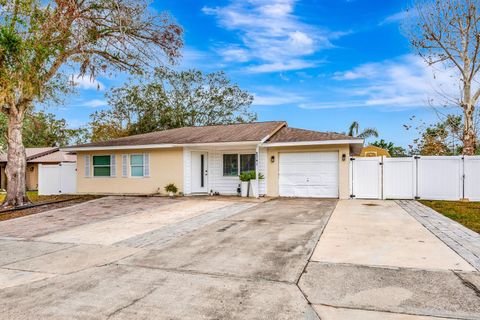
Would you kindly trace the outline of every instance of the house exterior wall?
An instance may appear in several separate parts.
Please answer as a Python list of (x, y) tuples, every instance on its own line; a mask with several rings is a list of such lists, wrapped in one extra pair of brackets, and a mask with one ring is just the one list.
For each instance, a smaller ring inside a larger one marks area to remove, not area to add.
[(27, 191), (38, 190), (38, 163), (29, 163), (31, 164), (27, 164), (26, 173), (26, 187)]
[(367, 146), (363, 148), (359, 156), (360, 157), (376, 157), (380, 156), (391, 157), (391, 156), (387, 150), (374, 146)]
[[(321, 145), (317, 146), (300, 146), (274, 147), (268, 148), (267, 157), (267, 196), (275, 197), (279, 195), (279, 153), (294, 152), (320, 152), (324, 151), (326, 152), (331, 151), (338, 152), (339, 156), (339, 195), (340, 199), (348, 199), (350, 195), (349, 192), (349, 172), (350, 150), (349, 145)], [(343, 154), (347, 155), (345, 161), (342, 161), (342, 156)], [(272, 163), (270, 160), (273, 155), (276, 160)]]
[[(85, 152), (77, 152), (77, 192), (85, 194), (151, 194), (155, 193), (166, 194), (164, 188), (168, 183), (173, 183), (179, 188), (179, 192), (183, 192), (184, 188), (183, 181), (183, 152), (182, 148), (168, 148), (164, 149), (153, 149), (93, 151)], [(93, 161), (90, 159), (90, 177), (85, 177), (85, 155), (91, 156), (96, 155), (115, 155), (116, 163), (116, 177), (93, 177)], [(122, 155), (142, 154), (149, 153), (149, 163), (150, 173), (148, 177), (122, 177)]]
[[(245, 147), (219, 147), (215, 148), (189, 147), (184, 148), (184, 164), (183, 168), (184, 172), (184, 178), (185, 194), (191, 194), (191, 151), (200, 151), (208, 153), (208, 191), (218, 192), (222, 195), (236, 195), (238, 186), (240, 182), (239, 178), (230, 176), (227, 177), (223, 176), (223, 154), (256, 154), (256, 145)], [(260, 173), (266, 176), (266, 164), (267, 154), (265, 149), (260, 149), (258, 168)], [(266, 183), (265, 179), (259, 181), (259, 194), (262, 195), (266, 194)]]

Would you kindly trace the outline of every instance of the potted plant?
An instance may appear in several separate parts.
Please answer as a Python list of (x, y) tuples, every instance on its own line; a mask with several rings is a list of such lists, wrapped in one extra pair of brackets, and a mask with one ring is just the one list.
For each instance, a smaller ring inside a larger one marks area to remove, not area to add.
[(165, 190), (168, 194), (171, 198), (172, 197), (178, 192), (178, 188), (177, 187), (174, 183), (171, 183), (165, 186)]
[[(250, 193), (250, 189), (253, 189), (251, 184), (251, 180), (256, 180), (256, 172), (254, 171), (245, 171), (247, 172), (242, 172), (239, 176), (239, 177), (241, 181), (241, 196), (243, 197), (247, 197), (251, 195), (255, 192)], [(259, 179), (264, 179), (264, 178), (263, 174), (259, 173)]]
[(249, 192), (249, 188), (251, 177), (251, 171), (248, 171), (240, 173), (239, 177), (241, 182), (241, 196), (243, 197), (247, 197)]

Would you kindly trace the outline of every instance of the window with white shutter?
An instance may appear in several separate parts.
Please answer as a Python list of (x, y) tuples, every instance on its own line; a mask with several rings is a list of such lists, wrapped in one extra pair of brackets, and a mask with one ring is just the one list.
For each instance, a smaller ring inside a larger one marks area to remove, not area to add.
[(128, 155), (124, 154), (123, 156), (122, 154), (122, 177), (128, 177)]
[(91, 176), (90, 171), (90, 155), (84, 155), (84, 173), (85, 177), (89, 177)]
[(116, 155), (112, 154), (111, 156), (110, 154), (110, 165), (111, 169), (110, 170), (110, 175), (111, 177), (115, 177), (116, 175)]
[(145, 177), (149, 177), (150, 175), (149, 157), (149, 156), (148, 152), (143, 155), (144, 159), (144, 175)]

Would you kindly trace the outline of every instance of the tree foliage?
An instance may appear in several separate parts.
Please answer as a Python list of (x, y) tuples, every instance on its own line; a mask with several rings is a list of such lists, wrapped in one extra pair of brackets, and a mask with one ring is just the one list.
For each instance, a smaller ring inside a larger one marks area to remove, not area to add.
[(224, 72), (205, 74), (198, 70), (176, 71), (165, 68), (157, 68), (153, 76), (145, 81), (131, 82), (121, 87), (112, 89), (107, 95), (111, 109), (95, 112), (91, 117), (92, 141), (100, 141), (130, 135), (181, 127), (190, 126), (225, 124), (240, 122), (250, 122), (256, 120), (256, 115), (249, 110), (254, 97), (237, 85), (231, 83)]
[[(89, 139), (89, 133), (87, 128), (76, 128), (78, 129), (69, 128), (65, 119), (57, 119), (55, 115), (51, 113), (47, 113), (43, 111), (33, 112), (26, 115), (22, 133), (23, 137), (23, 143), (25, 147), (61, 147), (73, 144), (86, 143)], [(3, 151), (7, 149), (7, 142), (8, 120), (6, 116), (0, 113), (0, 147)]]
[(458, 80), (460, 91), (454, 95), (448, 94), (446, 104), (459, 106), (463, 113), (463, 126), (462, 139), (464, 147), (463, 153), (469, 155), (473, 154), (476, 148), (477, 138), (474, 120), (476, 112), (476, 106), (480, 97), (479, 77), (480, 65), (480, 3), (476, 0), (421, 0), (412, 8), (414, 23), (410, 24), (407, 29), (413, 46), (421, 57), (430, 65), (440, 65), (452, 71)]
[(367, 138), (373, 137), (378, 138), (379, 135), (377, 130), (374, 128), (365, 128), (363, 131), (359, 132), (359, 128), (360, 128), (359, 124), (356, 120), (349, 126), (348, 135), (352, 137), (356, 137), (364, 139), (369, 139)]
[(392, 142), (387, 142), (383, 139), (382, 139), (372, 143), (371, 145), (387, 150), (392, 157), (404, 157), (408, 155), (406, 150), (403, 147), (397, 146)]
[(93, 77), (99, 74), (123, 71), (140, 74), (151, 65), (162, 62), (162, 58), (174, 62), (180, 55), (179, 49), (182, 45), (182, 29), (165, 14), (156, 14), (148, 8), (148, 2), (141, 0), (58, 0), (52, 1), (30, 0), (0, 0), (0, 110), (8, 117), (8, 161), (6, 171), (8, 182), (7, 196), (3, 205), (20, 205), (27, 201), (25, 193), (25, 152), (22, 142), (22, 128), (26, 115), (32, 110), (34, 102), (56, 97), (58, 93), (66, 90), (72, 84), (65, 73), (69, 67), (80, 75), (88, 74)]
[[(423, 121), (415, 127), (420, 137), (415, 139), (413, 145), (409, 147), (411, 148), (411, 153), (423, 155), (457, 155), (462, 153), (463, 146), (462, 137), (463, 129), (462, 116), (456, 115), (447, 115), (443, 120), (431, 125), (426, 125)], [(412, 126), (406, 126), (408, 131)]]

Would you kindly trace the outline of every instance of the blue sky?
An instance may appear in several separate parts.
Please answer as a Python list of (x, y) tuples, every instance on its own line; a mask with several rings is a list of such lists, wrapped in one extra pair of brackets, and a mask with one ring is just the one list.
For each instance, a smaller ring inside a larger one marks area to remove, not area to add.
[[(434, 93), (433, 74), (412, 52), (408, 41), (401, 32), (400, 23), (403, 19), (407, 1), (349, 0), (229, 0), (220, 1), (177, 0), (154, 1), (153, 7), (159, 11), (169, 11), (185, 30), (183, 56), (178, 68), (195, 68), (210, 72), (225, 69), (230, 79), (256, 96), (252, 109), (258, 113), (259, 120), (287, 120), (290, 126), (325, 131), (345, 132), (353, 120), (359, 120), (361, 127), (374, 127), (378, 129), (381, 138), (405, 146), (412, 142), (415, 134), (404, 130), (403, 124), (409, 123), (409, 118), (413, 115), (427, 122), (437, 121), (437, 117), (427, 102)], [(73, 127), (87, 123), (91, 112), (107, 107), (104, 95), (108, 88), (122, 84), (126, 77), (121, 75), (113, 79), (99, 78), (93, 83), (87, 78), (79, 80), (78, 94), (66, 97), (64, 106), (51, 110), (61, 117), (66, 118)]]

